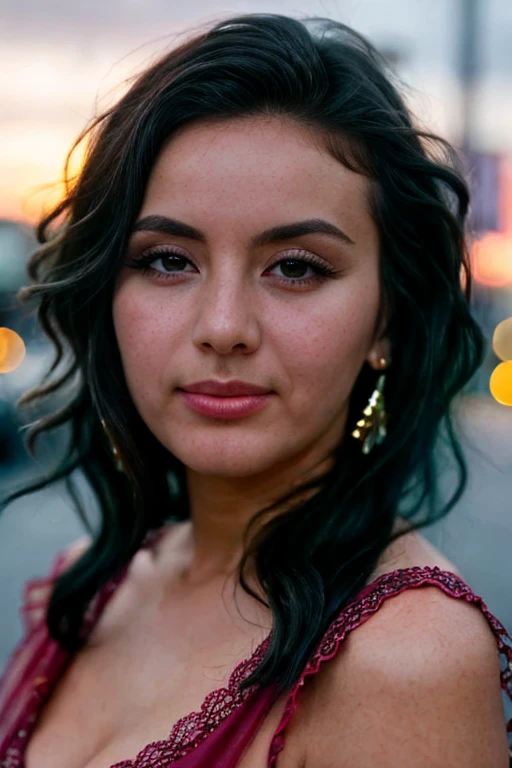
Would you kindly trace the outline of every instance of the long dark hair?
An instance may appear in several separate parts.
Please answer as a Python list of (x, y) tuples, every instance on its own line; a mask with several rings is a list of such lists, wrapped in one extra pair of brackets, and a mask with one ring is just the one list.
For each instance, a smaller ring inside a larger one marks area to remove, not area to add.
[[(251, 555), (274, 621), (265, 658), (244, 685), (277, 683), (283, 691), (297, 679), (315, 645), (334, 617), (365, 586), (386, 546), (399, 535), (392, 531), (399, 513), (416, 530), (447, 514), (463, 493), (468, 475), (451, 408), (455, 395), (465, 386), (482, 362), (484, 339), (470, 312), (471, 278), (464, 230), (469, 197), (454, 151), (445, 141), (415, 126), (383, 58), (368, 41), (341, 23), (317, 17), (300, 20), (273, 14), (251, 14), (230, 18), (191, 35), (136, 78), (120, 101), (91, 124), (76, 142), (88, 141), (84, 164), (62, 201), (38, 225), (39, 248), (28, 263), (33, 284), (22, 291), (22, 299), (36, 299), (40, 324), (57, 349), (50, 380), (25, 395), (21, 402), (47, 402), (67, 391), (67, 401), (31, 426), (26, 444), (33, 453), (37, 435), (67, 424), (71, 439), (62, 461), (51, 475), (9, 496), (9, 501), (81, 469), (94, 489), (102, 515), (89, 550), (55, 583), (47, 618), (50, 634), (67, 649), (77, 649), (84, 642), (83, 613), (98, 590), (127, 564), (149, 531), (169, 520), (186, 520), (189, 515), (183, 465), (162, 446), (143, 423), (130, 398), (124, 378), (111, 315), (113, 287), (156, 155), (177, 129), (194, 121), (280, 114), (315, 131), (329, 154), (370, 180), (372, 213), (380, 233), (381, 290), (388, 309), (392, 364), (387, 373), (388, 437), (367, 456), (349, 433), (341, 441), (329, 471), (275, 503), (289, 503), (285, 513), (269, 515), (274, 507), (259, 511), (248, 525), (238, 577), (244, 589), (262, 602), (246, 581), (245, 568)], [(365, 363), (351, 392), (347, 428), (353, 429), (375, 386), (376, 372)], [(450, 499), (440, 503), (436, 478), (439, 437), (455, 461), (458, 482)], [(125, 472), (118, 472), (100, 419), (121, 453)], [(297, 497), (306, 487), (312, 491), (306, 501)]]

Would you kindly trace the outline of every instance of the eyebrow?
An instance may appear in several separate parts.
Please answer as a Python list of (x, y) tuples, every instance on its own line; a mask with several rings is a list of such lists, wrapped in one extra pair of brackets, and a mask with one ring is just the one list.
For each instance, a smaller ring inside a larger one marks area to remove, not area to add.
[[(306, 235), (319, 233), (333, 236), (345, 244), (355, 245), (353, 240), (342, 230), (326, 220), (316, 218), (278, 226), (265, 230), (251, 238), (251, 247), (260, 247), (265, 245)], [(173, 236), (183, 237), (199, 241), (203, 243), (207, 242), (206, 236), (201, 230), (172, 218), (161, 215), (151, 215), (138, 220), (132, 229), (132, 233), (144, 231), (159, 232)]]

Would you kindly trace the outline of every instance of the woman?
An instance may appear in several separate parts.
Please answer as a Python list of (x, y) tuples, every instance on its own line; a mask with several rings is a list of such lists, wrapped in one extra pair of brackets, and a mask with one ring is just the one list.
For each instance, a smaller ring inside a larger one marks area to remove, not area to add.
[[(464, 492), (466, 469), (452, 418), (451, 402), (482, 362), (482, 334), (469, 313), (470, 277), (463, 231), (469, 196), (446, 143), (416, 129), (377, 52), (362, 37), (338, 23), (273, 15), (234, 17), (182, 42), (135, 80), (125, 96), (91, 127), (89, 151), (67, 197), (39, 226), (41, 249), (33, 256), (25, 297), (37, 297), (41, 324), (69, 367), (54, 381), (25, 396), (26, 402), (69, 390), (67, 406), (43, 418), (32, 429), (30, 446), (37, 435), (65, 422), (71, 426), (70, 450), (52, 479), (83, 469), (97, 495), (102, 515), (99, 529), (58, 557), (49, 578), (27, 585), (27, 635), (8, 666), (3, 683), (1, 765), (27, 768), (508, 766), (499, 666), (511, 663), (510, 638), (452, 565), (415, 529), (446, 513)], [(453, 498), (441, 505), (436, 496), (435, 441), (444, 433), (460, 478)], [(510, 672), (501, 670), (501, 685), (510, 693)]]

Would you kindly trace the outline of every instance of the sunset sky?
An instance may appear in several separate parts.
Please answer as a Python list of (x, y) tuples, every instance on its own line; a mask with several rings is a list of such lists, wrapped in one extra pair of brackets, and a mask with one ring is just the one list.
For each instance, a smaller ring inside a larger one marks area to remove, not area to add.
[[(59, 191), (46, 188), (60, 180), (65, 157), (73, 141), (89, 120), (123, 91), (123, 82), (173, 43), (173, 34), (189, 27), (244, 12), (279, 12), (297, 16), (312, 15), (328, 16), (349, 23), (383, 48), (397, 50), (401, 57), (400, 74), (411, 87), (409, 99), (421, 121), (456, 142), (460, 131), (460, 92), (457, 79), (458, 23), (458, 0), (328, 0), (253, 2), (238, 0), (213, 5), (203, 0), (190, 0), (184, 6), (164, 0), (90, 0), (85, 4), (60, 0), (18, 0), (2, 6), (0, 18), (0, 217), (33, 220)], [(480, 69), (475, 135), (480, 148), (512, 155), (512, 59), (509, 48), (512, 37), (512, 3), (508, 0), (485, 0), (480, 26)]]

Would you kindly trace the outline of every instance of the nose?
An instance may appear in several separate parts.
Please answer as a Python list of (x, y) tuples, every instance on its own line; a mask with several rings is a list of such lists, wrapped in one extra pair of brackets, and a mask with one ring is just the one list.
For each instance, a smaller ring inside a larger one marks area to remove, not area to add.
[(197, 308), (197, 312), (193, 332), (193, 343), (203, 349), (212, 349), (221, 355), (228, 355), (237, 349), (246, 354), (253, 352), (260, 346), (261, 332), (254, 301), (250, 294), (250, 288), (241, 277), (224, 275), (211, 280), (204, 285)]

